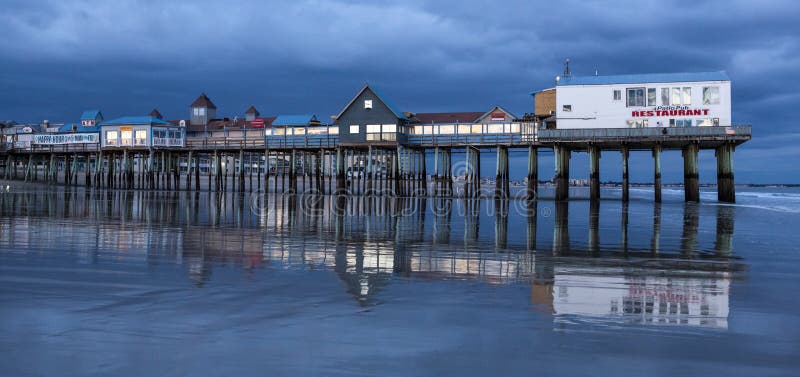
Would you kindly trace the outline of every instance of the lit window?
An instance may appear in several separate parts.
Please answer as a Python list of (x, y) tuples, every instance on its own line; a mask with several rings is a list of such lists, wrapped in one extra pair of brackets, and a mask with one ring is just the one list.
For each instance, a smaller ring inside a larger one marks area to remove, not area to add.
[(572, 106), (570, 105), (563, 105), (562, 108), (563, 111), (566, 112), (571, 112), (572, 110)]
[(334, 135), (338, 135), (339, 131), (339, 128), (337, 127), (329, 127), (328, 130), (328, 134)]
[(613, 100), (616, 101), (620, 101), (622, 100), (621, 95), (621, 90), (617, 89), (616, 89), (614, 90), (613, 91)]
[(358, 134), (359, 132), (359, 125), (351, 125), (350, 124), (349, 129), (350, 134)]
[(645, 106), (645, 88), (627, 88), (627, 107), (641, 107)]
[(381, 131), (381, 125), (377, 124), (368, 124), (366, 127), (366, 132), (369, 133), (380, 133)]
[(107, 131), (106, 134), (106, 144), (109, 145), (117, 145), (118, 138), (118, 134), (117, 131)]
[(364, 108), (367, 109), (372, 109), (373, 107), (372, 100), (365, 100), (364, 103)]
[(383, 124), (382, 127), (382, 131), (386, 133), (395, 133), (396, 131), (396, 125), (394, 124)]
[(656, 106), (656, 88), (648, 88), (647, 91), (647, 106)]
[(138, 145), (146, 145), (147, 139), (147, 131), (145, 130), (136, 130), (135, 133), (135, 144)]
[(683, 105), (690, 105), (692, 104), (691, 95), (691, 88), (689, 87), (684, 87), (683, 90)]
[(716, 104), (720, 104), (719, 87), (703, 87), (703, 105)]

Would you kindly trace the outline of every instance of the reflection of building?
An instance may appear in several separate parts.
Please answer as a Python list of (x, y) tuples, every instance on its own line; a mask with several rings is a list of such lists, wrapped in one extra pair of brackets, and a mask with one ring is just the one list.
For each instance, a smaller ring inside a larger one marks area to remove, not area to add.
[[(649, 324), (672, 324), (726, 328), (729, 309), (729, 296), (730, 276), (728, 272), (705, 272), (671, 271), (665, 275), (657, 274), (646, 274), (646, 270), (617, 267), (588, 266), (584, 267), (566, 266), (556, 266), (551, 283), (535, 283), (531, 295), (533, 305), (552, 308), (557, 321), (568, 321), (569, 316), (593, 317), (598, 319)], [(551, 297), (540, 293), (546, 290), (552, 291)]]

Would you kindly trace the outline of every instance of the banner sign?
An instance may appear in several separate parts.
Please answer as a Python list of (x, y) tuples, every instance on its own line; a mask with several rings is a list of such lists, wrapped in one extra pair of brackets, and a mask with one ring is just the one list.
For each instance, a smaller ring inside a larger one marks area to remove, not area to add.
[(99, 138), (97, 133), (78, 133), (74, 134), (65, 134), (43, 135), (33, 135), (33, 144), (48, 145), (75, 144), (98, 143)]
[(631, 116), (634, 117), (656, 117), (679, 116), (708, 116), (709, 112), (709, 109), (693, 109), (688, 106), (657, 106), (652, 110), (632, 111)]

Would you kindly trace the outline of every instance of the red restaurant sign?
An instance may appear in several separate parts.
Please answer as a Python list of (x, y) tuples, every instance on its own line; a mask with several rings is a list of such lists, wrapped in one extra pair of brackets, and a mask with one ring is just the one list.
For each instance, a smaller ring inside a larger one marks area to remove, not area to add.
[(495, 112), (491, 114), (491, 119), (494, 120), (500, 120), (505, 119), (505, 113), (501, 112)]
[(265, 127), (265, 123), (264, 119), (254, 119), (251, 123), (251, 127), (256, 128), (263, 128)]
[(656, 117), (679, 116), (705, 116), (709, 115), (709, 109), (692, 109), (687, 106), (658, 106), (651, 110), (632, 111), (632, 117)]

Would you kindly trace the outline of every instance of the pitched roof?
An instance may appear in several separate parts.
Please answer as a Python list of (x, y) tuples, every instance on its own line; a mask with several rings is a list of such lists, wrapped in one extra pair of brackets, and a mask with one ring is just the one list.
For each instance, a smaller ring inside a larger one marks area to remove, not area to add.
[[(260, 129), (262, 127), (252, 127), (252, 122), (247, 122), (245, 118), (238, 118), (234, 119), (213, 119), (206, 125), (192, 125), (187, 123), (187, 131), (216, 131), (226, 129), (236, 129), (241, 130), (242, 128), (249, 129), (255, 128)], [(277, 117), (260, 117), (256, 119), (264, 119), (264, 127), (270, 127), (276, 118)], [(172, 122), (178, 125), (179, 120), (171, 121)]]
[(490, 115), (498, 110), (507, 114), (513, 119), (517, 119), (517, 116), (503, 108), (501, 106), (495, 105), (492, 109), (483, 114), (478, 118), (483, 118)]
[(616, 75), (596, 76), (575, 76), (561, 77), (556, 86), (585, 85), (633, 84), (646, 83), (694, 82), (701, 81), (730, 81), (730, 77), (723, 71), (715, 72), (698, 72), (676, 73), (661, 73), (639, 74)]
[(249, 109), (244, 113), (246, 114), (259, 114), (258, 110), (253, 106), (251, 105)]
[(189, 106), (192, 107), (205, 107), (215, 109), (217, 108), (204, 92)]
[(98, 116), (99, 114), (102, 118), (101, 114), (99, 110), (87, 110), (82, 113), (80, 120), (95, 120)]
[(57, 133), (91, 133), (100, 132), (100, 125), (90, 126), (82, 126), (81, 124), (73, 123), (68, 123), (63, 125), (58, 129)]
[(272, 123), (273, 126), (303, 126), (307, 125), (313, 121), (317, 120), (316, 116), (312, 114), (306, 114), (302, 115), (279, 115)]
[(156, 109), (154, 108), (149, 115), (153, 117), (155, 117), (159, 119), (163, 119), (163, 115)]
[(397, 110), (398, 109), (389, 102), (375, 90), (376, 89), (368, 84), (364, 84), (366, 85), (347, 103), (336, 117), (337, 120), (353, 103), (364, 91), (368, 89), (372, 91), (380, 101), (384, 103), (399, 119), (408, 120), (408, 119), (404, 113)]
[(130, 116), (126, 117), (123, 117), (101, 122), (100, 124), (101, 126), (124, 125), (173, 125), (170, 123), (162, 120), (151, 116)]
[(416, 113), (413, 118), (420, 123), (422, 124), (461, 123), (473, 123), (485, 112), (444, 112), (440, 113)]

